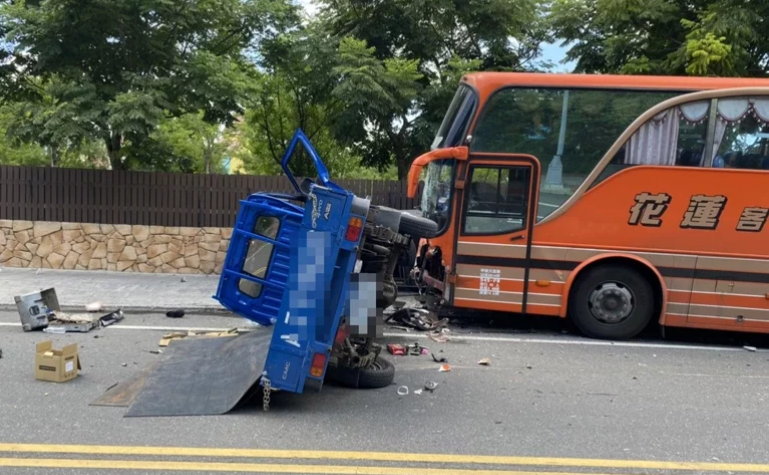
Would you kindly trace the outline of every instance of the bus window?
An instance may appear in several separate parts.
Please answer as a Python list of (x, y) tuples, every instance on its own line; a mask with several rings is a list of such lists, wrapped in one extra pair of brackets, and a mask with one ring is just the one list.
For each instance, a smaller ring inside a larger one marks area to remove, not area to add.
[(470, 171), (469, 190), (467, 196), (465, 218), (462, 230), (464, 235), (473, 234), (506, 234), (525, 229), (528, 203), (531, 167), (504, 166), (500, 167), (474, 166)]
[(769, 119), (769, 98), (763, 97), (750, 98), (744, 97), (718, 99), (718, 120), (715, 125), (714, 146), (715, 156), (713, 162), (713, 167), (750, 169), (769, 169)]
[(424, 217), (433, 221), (438, 225), (439, 233), (443, 232), (447, 226), (450, 214), (452, 191), (453, 187), (452, 182), (454, 167), (454, 160), (436, 160), (429, 163), (422, 173), (424, 180), (424, 185), (421, 202), (420, 206)]
[(594, 187), (609, 177), (626, 168), (639, 165), (699, 167), (705, 164), (704, 155), (706, 147), (710, 101), (698, 101), (677, 106), (659, 113), (640, 127), (620, 149), (591, 186)]
[[(543, 169), (542, 182), (546, 180), (546, 171), (553, 158), (559, 155), (563, 168), (562, 188), (556, 190), (543, 188), (540, 194), (538, 219), (542, 219), (557, 209), (578, 188), (622, 132), (642, 113), (657, 104), (678, 94), (673, 92), (579, 89), (507, 88), (499, 91), (490, 98), (473, 133), (470, 149), (475, 152), (521, 153), (535, 155), (540, 161)], [(561, 133), (562, 124), (566, 129)]]

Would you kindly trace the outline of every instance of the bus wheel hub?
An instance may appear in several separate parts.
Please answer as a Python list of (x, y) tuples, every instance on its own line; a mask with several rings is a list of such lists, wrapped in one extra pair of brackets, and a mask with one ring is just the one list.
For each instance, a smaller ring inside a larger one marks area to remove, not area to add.
[(589, 298), (589, 306), (591, 313), (596, 319), (605, 323), (618, 323), (624, 320), (632, 313), (633, 307), (633, 296), (629, 289), (616, 283), (604, 283), (594, 289)]

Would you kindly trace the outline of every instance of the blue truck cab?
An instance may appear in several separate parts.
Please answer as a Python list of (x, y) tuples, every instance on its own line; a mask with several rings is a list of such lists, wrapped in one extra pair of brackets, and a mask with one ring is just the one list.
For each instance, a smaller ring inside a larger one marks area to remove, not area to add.
[[(353, 277), (364, 265), (358, 258), (368, 218), (371, 214), (370, 200), (358, 197), (331, 181), (327, 169), (305, 135), (298, 130), (280, 163), (297, 194), (256, 193), (242, 200), (215, 298), (226, 308), (272, 331), (262, 375), (262, 386), (267, 382), (271, 388), (300, 394), (306, 389), (321, 389), (330, 360), (337, 366), (346, 361), (352, 363), (363, 361), (369, 364), (378, 358), (378, 350), (369, 340), (356, 346), (349, 339), (350, 288)], [(317, 181), (306, 180), (300, 184), (288, 168), (297, 145), (301, 145), (315, 163), (318, 174)], [(372, 316), (377, 304), (375, 292), (357, 292), (354, 308), (368, 307)], [(352, 364), (344, 375), (346, 382), (356, 378), (350, 372), (365, 371), (367, 366)], [(389, 371), (393, 368), (385, 362), (380, 362), (372, 369)], [(366, 358), (374, 350), (377, 354)]]

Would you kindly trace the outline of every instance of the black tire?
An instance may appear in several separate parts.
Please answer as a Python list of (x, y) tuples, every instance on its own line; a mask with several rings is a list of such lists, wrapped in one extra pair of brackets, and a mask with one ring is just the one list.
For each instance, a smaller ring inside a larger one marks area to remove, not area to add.
[[(600, 339), (623, 340), (631, 339), (641, 332), (650, 322), (655, 306), (655, 300), (652, 285), (642, 274), (630, 267), (621, 265), (602, 265), (585, 271), (579, 276), (570, 293), (569, 302), (569, 316), (580, 331), (588, 337)], [(597, 301), (606, 302), (606, 306), (594, 306), (591, 300), (591, 296), (609, 295)], [(616, 308), (607, 308), (613, 305), (619, 306), (619, 310), (612, 315)], [(630, 302), (629, 306), (624, 305), (626, 301)], [(612, 322), (612, 316), (618, 320)]]
[(375, 361), (370, 367), (365, 369), (336, 366), (329, 366), (327, 370), (326, 378), (334, 381), (344, 386), (361, 389), (373, 389), (386, 387), (392, 384), (394, 379), (395, 369), (393, 364), (385, 358), (379, 357)]
[(408, 235), (414, 238), (430, 238), (435, 237), (438, 233), (438, 225), (433, 221), (423, 217), (403, 211), (401, 211), (401, 218), (400, 222), (399, 233)]

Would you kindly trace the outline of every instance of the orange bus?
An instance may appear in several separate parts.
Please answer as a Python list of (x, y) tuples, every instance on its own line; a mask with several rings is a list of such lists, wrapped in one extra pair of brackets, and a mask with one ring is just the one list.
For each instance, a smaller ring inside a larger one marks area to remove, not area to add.
[(769, 206), (769, 80), (752, 79), (508, 73), (475, 73), (464, 76), (429, 152), (415, 159), (409, 173), (409, 197), (414, 197), (422, 180), (421, 215), (438, 223), (439, 232), (420, 243), (419, 275), (441, 306), (571, 318), (582, 333), (594, 338), (623, 339), (633, 338), (655, 318), (663, 326), (769, 333), (769, 229), (765, 229)]

